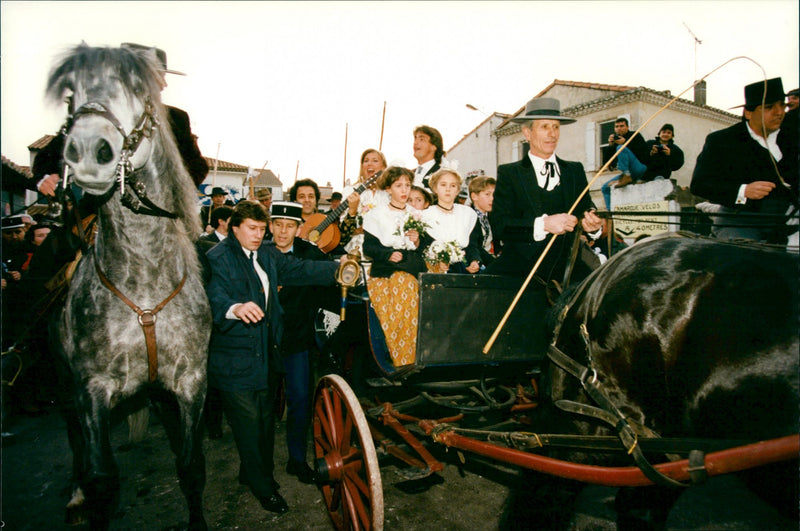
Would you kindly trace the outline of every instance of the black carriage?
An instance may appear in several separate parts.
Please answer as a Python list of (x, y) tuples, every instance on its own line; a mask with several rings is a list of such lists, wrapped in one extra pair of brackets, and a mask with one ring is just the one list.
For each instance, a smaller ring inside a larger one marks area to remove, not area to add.
[[(553, 324), (548, 324), (549, 305), (547, 287), (534, 281), (524, 290), (491, 348), (486, 348), (490, 337), (520, 290), (522, 279), (481, 275), (455, 275), (424, 273), (419, 276), (419, 327), (415, 362), (411, 366), (393, 367), (378, 322), (366, 296), (359, 304), (367, 305), (371, 348), (376, 376), (367, 379), (367, 392), (354, 393), (344, 378), (331, 374), (319, 379), (312, 408), (316, 467), (328, 512), (337, 529), (383, 529), (383, 497), (378, 455), (389, 455), (409, 465), (401, 474), (407, 478), (421, 478), (442, 470), (443, 466), (414, 434), (422, 434), (431, 441), (532, 470), (593, 484), (642, 486), (662, 482), (669, 484), (755, 467), (768, 462), (796, 458), (800, 446), (797, 435), (755, 444), (753, 439), (719, 440), (664, 439), (631, 419), (613, 415), (614, 405), (601, 403), (599, 407), (561, 404), (568, 412), (591, 413), (616, 427), (620, 437), (530, 433), (537, 430), (535, 409), (540, 399), (537, 382), (549, 363), (548, 355), (557, 356), (550, 344)], [(554, 459), (535, 453), (545, 447), (578, 449), (582, 451), (628, 453), (635, 457), (630, 467), (598, 467)], [(653, 467), (647, 459), (668, 454), (672, 461)], [(593, 385), (591, 372), (580, 375), (582, 384)]]

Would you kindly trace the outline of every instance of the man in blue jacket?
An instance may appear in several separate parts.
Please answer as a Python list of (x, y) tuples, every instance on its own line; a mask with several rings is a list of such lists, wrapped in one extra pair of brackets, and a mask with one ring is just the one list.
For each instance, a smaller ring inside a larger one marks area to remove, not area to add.
[(206, 289), (212, 307), (213, 323), (208, 365), (209, 385), (220, 390), (225, 414), (231, 427), (240, 457), (240, 482), (248, 485), (265, 510), (282, 514), (288, 511), (288, 505), (277, 491), (278, 486), (273, 477), (274, 405), (278, 379), (284, 369), (280, 354), (280, 342), (283, 330), (282, 310), (278, 296), (277, 286), (302, 285), (334, 285), (337, 266), (334, 262), (306, 261), (281, 253), (274, 245), (263, 241), (269, 215), (261, 204), (244, 200), (235, 207), (229, 222), (230, 236), (210, 250), (207, 255), (211, 268), (211, 279)]

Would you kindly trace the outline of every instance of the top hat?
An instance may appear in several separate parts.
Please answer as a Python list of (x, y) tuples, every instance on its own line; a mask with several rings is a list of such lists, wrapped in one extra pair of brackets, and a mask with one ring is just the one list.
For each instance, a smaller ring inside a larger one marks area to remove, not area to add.
[(147, 53), (151, 51), (154, 52), (163, 72), (178, 75), (185, 76), (186, 74), (178, 71), (167, 69), (167, 59), (166, 52), (160, 48), (142, 45), (135, 43), (122, 43), (120, 48), (125, 48), (137, 52), (142, 52)]
[(220, 187), (213, 187), (210, 193), (205, 195), (208, 195), (206, 196), (223, 195), (228, 195), (228, 193), (224, 188)]
[(1, 225), (3, 230), (7, 230), (20, 228), (25, 226), (22, 216), (15, 215), (2, 218)]
[(270, 189), (268, 188), (260, 188), (255, 191), (255, 196), (257, 200), (267, 200), (271, 198), (272, 197), (272, 193)]
[(280, 218), (289, 219), (297, 221), (299, 223), (303, 223), (302, 214), (302, 205), (294, 202), (280, 201), (272, 202), (271, 209), (271, 219)]
[[(785, 95), (782, 84), (782, 81), (779, 77), (766, 80), (762, 80), (748, 85), (744, 87), (745, 103), (736, 107), (744, 107), (747, 109), (754, 109), (760, 105), (764, 104), (768, 105), (785, 99)], [(765, 84), (766, 86), (766, 95), (765, 92)]]
[(527, 103), (523, 114), (512, 118), (511, 121), (518, 123), (541, 119), (557, 120), (566, 125), (575, 122), (576, 119), (566, 117), (561, 115), (560, 110), (560, 101), (554, 98), (534, 98)]

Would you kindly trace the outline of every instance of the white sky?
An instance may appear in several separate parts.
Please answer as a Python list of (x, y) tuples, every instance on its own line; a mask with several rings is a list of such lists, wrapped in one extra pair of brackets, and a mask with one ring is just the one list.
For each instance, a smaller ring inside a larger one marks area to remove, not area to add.
[[(388, 160), (415, 167), (411, 146), (413, 126), (425, 123), (441, 130), (447, 149), (484, 119), (484, 114), (466, 108), (467, 102), (487, 112), (514, 112), (555, 79), (641, 86), (680, 93), (695, 80), (694, 41), (684, 23), (703, 41), (698, 49), (697, 78), (733, 57), (745, 54), (762, 65), (768, 77), (782, 76), (787, 91), (798, 86), (798, 1), (730, 1), (502, 2), (46, 2), (1, 1), (0, 36), (2, 154), (21, 165), (29, 164), (27, 146), (44, 134), (55, 134), (65, 116), (65, 108), (45, 105), (43, 97), (47, 74), (59, 54), (82, 40), (91, 45), (117, 45), (125, 41), (157, 46), (167, 51), (169, 67), (189, 74), (185, 77), (170, 76), (162, 100), (189, 112), (203, 154), (231, 162), (260, 168), (266, 163), (290, 187), (299, 160), (299, 176), (342, 188), (345, 127), (348, 123), (347, 178), (357, 177), (360, 152), (379, 145), (382, 105), (387, 102), (383, 150)], [(743, 85), (762, 79), (762, 71), (750, 61), (736, 61), (708, 78), (708, 104), (723, 109), (742, 103)]]

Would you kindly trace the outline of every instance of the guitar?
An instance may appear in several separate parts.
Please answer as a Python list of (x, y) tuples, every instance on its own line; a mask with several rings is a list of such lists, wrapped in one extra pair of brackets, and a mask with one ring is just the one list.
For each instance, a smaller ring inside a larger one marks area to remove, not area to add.
[[(349, 208), (349, 204), (345, 198), (339, 206), (326, 215), (326, 214), (317, 213), (310, 216), (303, 224), (300, 228), (298, 236), (308, 241), (316, 244), (321, 251), (328, 253), (334, 249), (339, 243), (341, 239), (341, 234), (337, 223), (342, 213)], [(381, 170), (354, 189), (354, 192), (361, 194), (379, 178), (382, 172)]]

